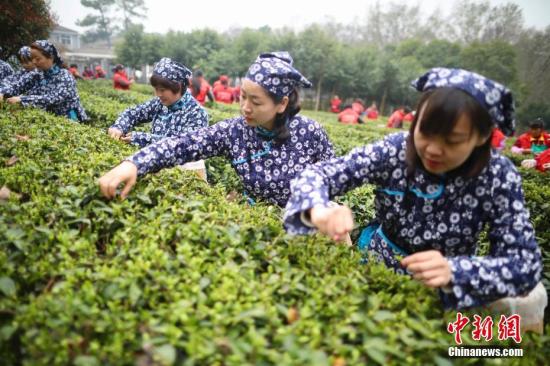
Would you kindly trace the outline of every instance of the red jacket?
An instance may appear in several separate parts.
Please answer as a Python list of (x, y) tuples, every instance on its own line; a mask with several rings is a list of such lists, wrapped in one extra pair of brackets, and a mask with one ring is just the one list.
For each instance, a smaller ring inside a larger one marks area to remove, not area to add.
[(331, 101), (331, 112), (336, 113), (340, 112), (341, 99), (337, 98), (333, 98)]
[(94, 74), (93, 71), (88, 69), (89, 70), (84, 70), (82, 74), (83, 78), (86, 79), (92, 79), (94, 78)]
[(238, 85), (233, 88), (233, 97), (235, 102), (239, 102), (240, 100), (240, 93), (241, 87)]
[(338, 121), (339, 121), (345, 124), (358, 124), (359, 122), (359, 114), (352, 108), (348, 108), (338, 114)]
[(366, 115), (367, 119), (374, 120), (378, 118), (378, 110), (370, 107), (366, 109)]
[(403, 121), (406, 122), (412, 122), (414, 119), (414, 114), (411, 112), (407, 114), (403, 117)]
[(125, 71), (121, 70), (116, 72), (115, 73), (113, 77), (113, 85), (115, 89), (122, 90), (129, 90), (131, 84)]
[(365, 109), (365, 108), (362, 103), (358, 102), (353, 102), (351, 106), (359, 115), (363, 113)]
[(403, 118), (404, 120), (405, 115), (403, 111), (401, 110), (397, 110), (392, 113), (392, 114), (388, 120), (387, 126), (385, 127), (392, 128), (402, 128)]
[(222, 85), (224, 84), (219, 83), (218, 85), (213, 88), (213, 93), (215, 100), (215, 101), (227, 104), (229, 104), (233, 103), (234, 98), (233, 93), (233, 89), (230, 87)]
[(531, 149), (531, 144), (544, 145), (550, 148), (550, 134), (543, 131), (540, 136), (538, 140), (536, 140), (527, 132), (519, 136), (515, 142), (514, 146), (524, 149)]
[(212, 89), (209, 83), (203, 78), (200, 79), (201, 84), (200, 89), (198, 92), (192, 89), (191, 90), (192, 94), (198, 102), (202, 105), (204, 105), (209, 91)]
[(493, 130), (492, 135), (491, 142), (491, 146), (496, 149), (503, 149), (505, 144), (505, 136), (501, 130), (495, 127)]
[(543, 152), (537, 156), (535, 157), (536, 163), (537, 161), (536, 168), (536, 169), (542, 172), (549, 171), (550, 171), (550, 168), (544, 168), (544, 165), (549, 164), (550, 164), (550, 149), (548, 149)]

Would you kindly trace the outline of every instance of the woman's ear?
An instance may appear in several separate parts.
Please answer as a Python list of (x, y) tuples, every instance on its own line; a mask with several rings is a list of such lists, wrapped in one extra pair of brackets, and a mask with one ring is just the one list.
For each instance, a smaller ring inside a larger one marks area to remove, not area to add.
[(288, 96), (284, 96), (277, 106), (277, 113), (284, 113), (287, 107), (289, 102), (289, 98)]

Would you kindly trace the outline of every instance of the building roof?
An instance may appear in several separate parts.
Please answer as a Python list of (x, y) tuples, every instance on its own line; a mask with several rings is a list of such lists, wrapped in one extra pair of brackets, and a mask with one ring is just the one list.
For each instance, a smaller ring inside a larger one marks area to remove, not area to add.
[(79, 34), (79, 32), (68, 28), (60, 25), (56, 25), (52, 32), (56, 32), (56, 31), (60, 32), (69, 33)]

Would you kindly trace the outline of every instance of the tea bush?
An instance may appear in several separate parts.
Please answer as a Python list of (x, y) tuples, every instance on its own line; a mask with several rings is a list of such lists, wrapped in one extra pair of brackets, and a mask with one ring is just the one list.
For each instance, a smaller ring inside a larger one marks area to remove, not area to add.
[[(79, 84), (83, 103), (93, 119), (86, 126), (37, 110), (24, 110), (3, 106), (0, 113), (0, 187), (4, 187), (0, 201), (0, 359), (7, 365), (245, 365), (275, 365), (450, 364), (447, 348), (455, 343), (446, 330), (447, 323), (455, 320), (456, 312), (443, 312), (436, 292), (374, 263), (360, 264), (360, 255), (354, 250), (335, 244), (321, 236), (288, 237), (282, 228), (280, 209), (261, 202), (251, 207), (239, 195), (239, 182), (229, 163), (219, 158), (208, 162), (210, 186), (189, 172), (171, 168), (142, 178), (125, 201), (107, 201), (99, 195), (96, 179), (136, 149), (109, 138), (104, 131), (122, 110), (134, 102), (90, 85)], [(548, 176), (522, 170), (526, 197), (544, 254), (546, 282), (550, 272)], [(310, 114), (324, 124), (339, 154), (378, 138), (389, 132), (377, 123), (354, 127), (338, 125), (329, 113)], [(550, 355), (548, 337), (527, 333), (522, 341), (525, 357), (514, 359), (452, 359), (460, 364), (544, 364)], [(373, 216), (372, 187), (363, 187), (338, 199), (352, 206), (358, 222), (363, 223)], [(237, 108), (214, 105), (209, 110), (213, 122), (239, 113)], [(461, 333), (466, 344), (513, 345), (512, 341), (476, 342), (465, 332)]]

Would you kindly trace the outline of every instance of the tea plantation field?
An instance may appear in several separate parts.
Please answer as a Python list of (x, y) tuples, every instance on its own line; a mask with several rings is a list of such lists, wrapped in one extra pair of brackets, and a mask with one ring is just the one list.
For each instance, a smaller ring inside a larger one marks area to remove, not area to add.
[[(240, 185), (228, 162), (218, 158), (208, 160), (209, 185), (191, 173), (172, 168), (141, 179), (126, 201), (107, 201), (100, 196), (96, 179), (137, 149), (108, 138), (106, 129), (124, 108), (151, 98), (152, 88), (138, 84), (128, 93), (113, 90), (109, 82), (89, 81), (79, 83), (80, 97), (92, 120), (83, 126), (41, 111), (0, 106), (0, 303), (0, 365), (265, 365), (508, 364), (543, 365), (550, 359), (549, 312), (543, 336), (527, 332), (519, 346), (525, 351), (522, 358), (491, 359), (447, 358), (448, 347), (455, 345), (453, 335), (447, 332), (447, 324), (456, 319), (456, 312), (443, 312), (436, 292), (375, 264), (361, 265), (358, 251), (334, 243), (320, 236), (288, 237), (282, 228), (281, 209), (262, 203), (250, 207), (240, 195)], [(527, 201), (545, 261), (545, 286), (550, 289), (550, 176), (521, 169)], [(388, 134), (383, 121), (357, 126), (340, 126), (331, 113), (304, 111), (325, 126), (339, 154)], [(373, 216), (372, 188), (362, 187), (338, 199), (351, 206), (360, 225)], [(238, 114), (238, 108), (215, 105), (208, 108), (212, 123)], [(461, 334), (466, 345), (517, 346), (514, 341), (473, 341), (469, 326)], [(488, 314), (484, 309), (476, 309), (466, 314)]]

